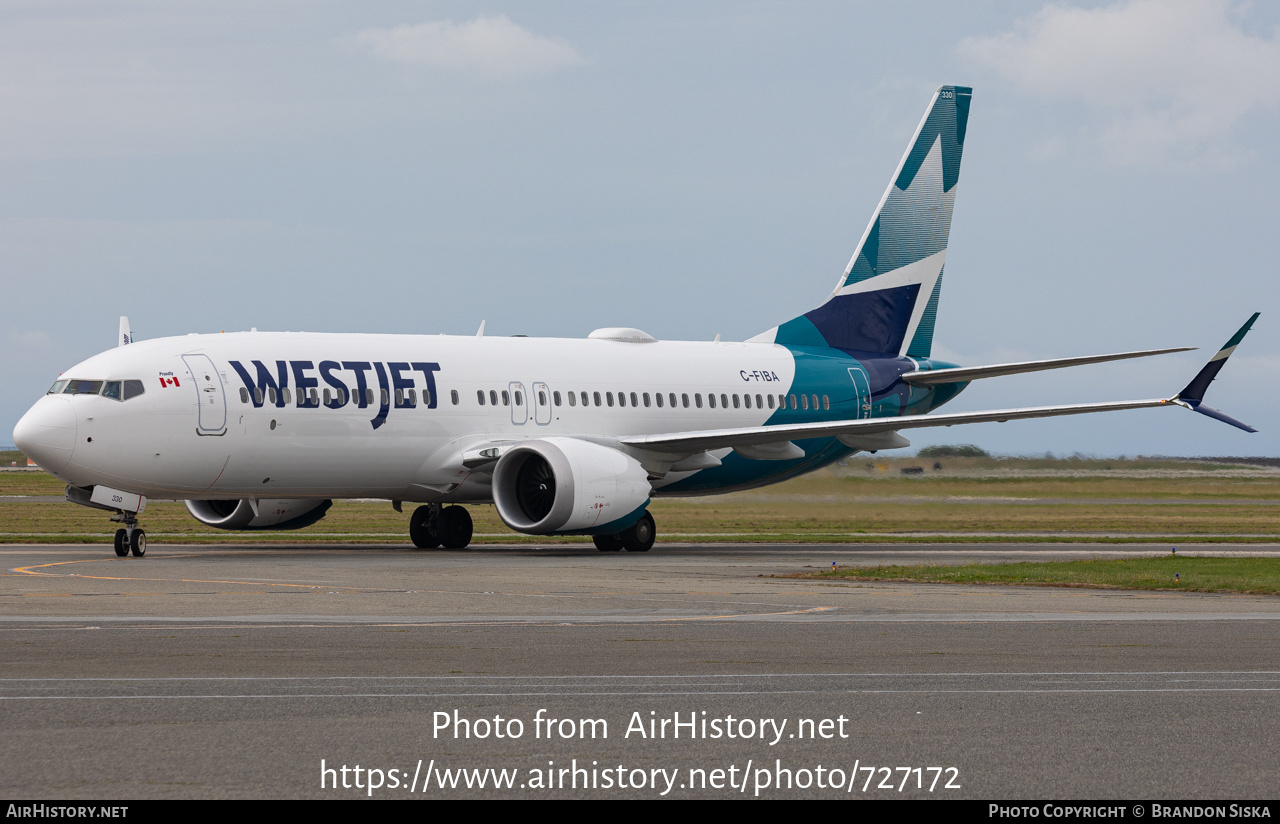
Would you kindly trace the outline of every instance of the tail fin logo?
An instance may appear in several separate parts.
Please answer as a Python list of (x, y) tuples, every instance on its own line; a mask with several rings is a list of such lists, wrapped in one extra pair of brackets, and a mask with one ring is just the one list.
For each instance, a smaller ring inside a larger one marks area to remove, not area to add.
[[(927, 356), (930, 351), (972, 90), (948, 86), (938, 89), (834, 292), (822, 306), (777, 328), (772, 337), (773, 342), (796, 345), (816, 345), (877, 354)], [(756, 339), (769, 339), (769, 332)]]

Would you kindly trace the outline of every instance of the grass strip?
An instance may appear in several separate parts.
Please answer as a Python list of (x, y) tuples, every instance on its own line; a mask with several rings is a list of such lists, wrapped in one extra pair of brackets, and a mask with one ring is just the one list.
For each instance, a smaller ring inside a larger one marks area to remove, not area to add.
[(834, 580), (862, 580), (1048, 586), (1117, 589), (1264, 594), (1280, 594), (1280, 558), (1190, 557), (1164, 556), (1115, 560), (1099, 559), (1063, 562), (1033, 562), (994, 564), (887, 566), (856, 568), (851, 567), (800, 574), (794, 577)]

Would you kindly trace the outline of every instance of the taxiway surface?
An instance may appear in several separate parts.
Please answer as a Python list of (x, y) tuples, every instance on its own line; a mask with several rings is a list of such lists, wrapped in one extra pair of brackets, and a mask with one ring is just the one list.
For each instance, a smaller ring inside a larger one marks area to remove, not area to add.
[[(153, 546), (145, 559), (118, 559), (98, 546), (5, 545), (0, 607), (1, 793), (14, 798), (345, 797), (370, 792), (350, 768), (380, 770), (383, 797), (698, 796), (826, 797), (838, 791), (818, 786), (818, 767), (858, 776), (848, 796), (1272, 798), (1279, 765), (1274, 730), (1280, 718), (1280, 598), (1039, 588), (820, 582), (771, 576), (812, 568), (858, 564), (1047, 559), (1161, 553), (1152, 545), (658, 546), (648, 554), (600, 553), (589, 547), (484, 547), (462, 552), (420, 552), (394, 547)], [(1200, 547), (1211, 553), (1280, 554), (1280, 546)], [(697, 727), (661, 727), (661, 720), (719, 721), (720, 737)], [(493, 789), (490, 769), (514, 771), (511, 789)]]

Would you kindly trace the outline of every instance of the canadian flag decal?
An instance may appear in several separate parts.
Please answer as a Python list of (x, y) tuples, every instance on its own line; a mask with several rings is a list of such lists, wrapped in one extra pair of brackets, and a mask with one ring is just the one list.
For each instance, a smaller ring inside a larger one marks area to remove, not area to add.
[(162, 387), (175, 386), (180, 386), (178, 379), (175, 377), (168, 378), (164, 377), (159, 378)]

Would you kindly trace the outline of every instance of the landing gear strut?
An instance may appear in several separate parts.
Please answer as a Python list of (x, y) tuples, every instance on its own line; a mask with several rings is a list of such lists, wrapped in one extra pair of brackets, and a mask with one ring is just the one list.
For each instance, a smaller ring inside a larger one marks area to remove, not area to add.
[(410, 525), (410, 536), (415, 546), (420, 548), (431, 549), (442, 546), (447, 549), (463, 549), (469, 544), (473, 534), (473, 524), (470, 514), (464, 507), (455, 505), (443, 508), (440, 504), (429, 504), (417, 508), (411, 516)]
[(146, 538), (145, 531), (138, 526), (136, 513), (120, 510), (111, 518), (113, 522), (123, 523), (124, 527), (117, 530), (114, 539), (114, 547), (117, 557), (127, 557), (130, 553), (135, 557), (144, 557), (146, 550)]
[(646, 511), (641, 519), (628, 529), (616, 534), (608, 535), (598, 535), (593, 537), (593, 542), (599, 551), (619, 551), (623, 549), (633, 552), (647, 552), (652, 548), (656, 537), (656, 527), (654, 518)]

